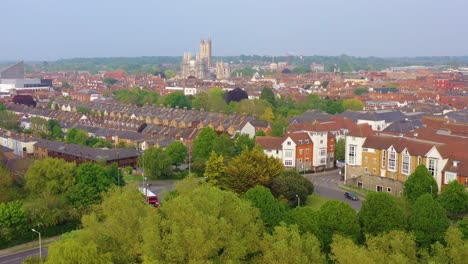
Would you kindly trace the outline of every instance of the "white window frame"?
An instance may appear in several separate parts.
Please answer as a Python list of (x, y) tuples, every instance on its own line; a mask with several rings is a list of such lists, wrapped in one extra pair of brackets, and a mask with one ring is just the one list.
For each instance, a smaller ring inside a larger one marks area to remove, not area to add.
[(348, 163), (351, 165), (355, 165), (356, 163), (357, 147), (357, 145), (350, 144), (349, 147), (348, 159)]
[(428, 158), (427, 165), (428, 163), (427, 168), (431, 174), (431, 175), (435, 177), (437, 172), (437, 159), (432, 158)]
[(392, 146), (388, 152), (388, 170), (391, 171), (395, 172), (397, 167), (397, 154), (394, 148)]
[(285, 157), (288, 158), (292, 158), (293, 156), (293, 150), (285, 150)]
[(405, 151), (402, 156), (402, 166), (401, 170), (402, 174), (407, 175), (409, 175), (411, 170), (411, 156)]
[[(376, 186), (376, 190), (377, 192), (383, 192), (383, 186), (377, 185)], [(379, 191), (379, 187), (380, 187), (380, 191)]]
[[(453, 181), (456, 180), (457, 176), (457, 173), (451, 172), (446, 171), (445, 174), (444, 180), (444, 184), (448, 184)], [(450, 176), (451, 180), (450, 181), (448, 176)]]
[(382, 150), (382, 156), (381, 163), (381, 167), (384, 168), (386, 167), (386, 158), (387, 152), (386, 150)]
[(292, 160), (285, 160), (284, 163), (285, 166), (292, 166), (292, 162), (293, 164)]

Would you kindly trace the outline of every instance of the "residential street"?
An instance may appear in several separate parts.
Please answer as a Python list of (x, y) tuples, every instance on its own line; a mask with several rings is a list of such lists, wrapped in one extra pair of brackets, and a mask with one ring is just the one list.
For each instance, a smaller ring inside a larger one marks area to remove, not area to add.
[(306, 177), (314, 183), (315, 191), (316, 194), (332, 199), (337, 199), (349, 203), (352, 207), (358, 211), (361, 207), (362, 202), (361, 200), (357, 201), (353, 201), (346, 198), (344, 196), (345, 191), (339, 188), (340, 184), (342, 184), (338, 170), (331, 170), (333, 171), (328, 171), (320, 173), (314, 174), (306, 174)]

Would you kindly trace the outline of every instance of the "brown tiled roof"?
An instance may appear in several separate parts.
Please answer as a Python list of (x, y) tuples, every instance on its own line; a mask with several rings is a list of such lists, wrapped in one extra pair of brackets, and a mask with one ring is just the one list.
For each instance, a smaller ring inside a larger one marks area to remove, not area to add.
[[(311, 144), (312, 142), (312, 141), (308, 133), (306, 132), (294, 132), (296, 133), (291, 133), (286, 136), (288, 136), (298, 145)], [(309, 140), (309, 143), (306, 143), (305, 140)]]
[(429, 150), (435, 146), (442, 146), (438, 143), (414, 139), (402, 137), (384, 136), (371, 136), (367, 137), (362, 147), (378, 149), (387, 149), (392, 145), (399, 154), (406, 148), (410, 154), (410, 155), (415, 156), (425, 156), (429, 151)]
[(261, 136), (257, 136), (256, 139), (256, 144), (260, 145), (263, 149), (268, 150), (277, 150), (282, 149), (282, 143), (284, 142), (285, 138), (283, 137), (279, 137)]
[[(462, 176), (468, 177), (468, 140), (466, 139), (459, 142), (450, 143), (443, 146), (438, 147), (439, 151), (444, 158), (448, 158), (447, 164), (444, 170), (452, 172), (456, 172)], [(458, 161), (458, 165), (453, 167), (453, 161)]]
[(362, 137), (366, 137), (370, 136), (374, 134), (374, 132), (369, 124), (365, 123), (364, 124), (360, 124), (355, 127), (356, 128), (351, 129), (349, 133), (348, 134), (349, 136)]

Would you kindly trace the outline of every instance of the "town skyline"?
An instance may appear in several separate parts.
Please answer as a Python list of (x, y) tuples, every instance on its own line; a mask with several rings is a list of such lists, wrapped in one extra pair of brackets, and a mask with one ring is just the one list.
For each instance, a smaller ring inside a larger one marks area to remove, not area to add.
[(86, 0), (75, 3), (64, 3), (54, 0), (46, 0), (39, 3), (27, 0), (4, 2), (5, 10), (21, 10), (23, 19), (18, 20), (18, 12), (5, 12), (1, 23), (8, 25), (3, 30), (9, 41), (0, 42), (0, 60), (47, 61), (70, 58), (159, 56), (181, 56), (185, 50), (194, 51), (193, 44), (204, 38), (211, 38), (214, 44), (213, 56), (253, 55), (278, 56), (287, 54), (309, 56), (313, 55), (336, 56), (343, 54), (359, 57), (379, 57), (468, 56), (468, 49), (464, 44), (466, 36), (460, 35), (460, 28), (466, 28), (468, 24), (463, 15), (466, 5), (463, 1), (451, 0), (444, 5), (419, 1), (396, 1), (370, 4), (363, 0), (351, 3), (340, 1), (323, 2), (297, 1), (290, 3), (275, 1), (257, 1), (253, 3), (244, 0), (224, 3), (207, 0), (190, 3), (181, 2), (136, 4), (123, 1), (101, 1), (97, 3)]

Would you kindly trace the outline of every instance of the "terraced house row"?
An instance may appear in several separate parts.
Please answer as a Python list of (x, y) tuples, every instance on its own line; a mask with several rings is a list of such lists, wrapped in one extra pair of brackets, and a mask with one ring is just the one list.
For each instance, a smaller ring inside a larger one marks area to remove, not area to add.
[(456, 180), (468, 187), (468, 156), (465, 151), (468, 147), (468, 137), (457, 135), (452, 135), (450, 131), (423, 127), (409, 135), (391, 135), (379, 134), (364, 125), (359, 125), (358, 129), (352, 130), (346, 137), (346, 146), (345, 155), (346, 159), (345, 170), (345, 180), (346, 184), (374, 191), (387, 192), (399, 196), (403, 190), (403, 184), (414, 171), (418, 165), (424, 164), (437, 182), (439, 189), (430, 191), (441, 191), (442, 186), (447, 184), (451, 181)]
[[(11, 103), (6, 104), (7, 109), (28, 117), (38, 116), (47, 119), (55, 119), (59, 121), (64, 129), (75, 127), (95, 132), (94, 136), (106, 138), (116, 143), (123, 141), (130, 144), (141, 145), (142, 141), (167, 142), (181, 139), (185, 142), (191, 142), (204, 127), (211, 127), (219, 133), (225, 133), (232, 135), (239, 133), (248, 134), (253, 137), (256, 131), (269, 129), (268, 124), (262, 122), (251, 116), (235, 114), (226, 114), (203, 110), (183, 109), (159, 106), (147, 106), (139, 107), (121, 103), (107, 104), (102, 103), (59, 100), (52, 104), (52, 109), (43, 109), (30, 107), (23, 105)], [(97, 130), (92, 128), (102, 128)]]

